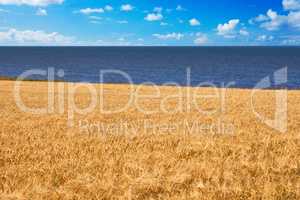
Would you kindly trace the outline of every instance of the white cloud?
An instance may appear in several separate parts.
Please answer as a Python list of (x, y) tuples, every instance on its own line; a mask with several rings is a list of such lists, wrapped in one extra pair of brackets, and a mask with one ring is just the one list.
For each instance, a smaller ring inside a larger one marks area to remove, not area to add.
[(239, 31), (240, 35), (245, 36), (249, 36), (251, 34), (249, 32), (243, 29), (242, 29)]
[(283, 0), (282, 3), (284, 9), (287, 10), (300, 10), (300, 0)]
[(95, 13), (104, 13), (104, 9), (102, 8), (83, 8), (85, 9), (80, 9), (79, 12), (83, 14), (87, 15)]
[(187, 9), (184, 9), (181, 5), (177, 5), (176, 10), (179, 11), (185, 11)]
[(112, 11), (113, 9), (113, 7), (109, 5), (107, 5), (103, 8), (107, 11)]
[(167, 26), (169, 24), (165, 22), (161, 22), (160, 25), (163, 26)]
[(298, 2), (300, 6), (300, 1), (299, 1), (285, 0), (287, 1), (283, 1), (283, 5), (286, 10), (290, 10), (288, 14), (286, 15), (280, 15), (275, 11), (271, 9), (268, 10), (266, 15), (259, 15), (260, 20), (255, 20), (258, 22), (262, 22), (259, 26), (269, 31), (274, 31), (279, 30), (282, 26), (287, 25), (293, 28), (295, 28), (299, 29), (300, 27), (300, 9), (298, 12), (298, 6), (297, 8)]
[(278, 13), (276, 12), (271, 9), (270, 8), (267, 12), (267, 16), (269, 19), (268, 21), (261, 24), (261, 27), (267, 29), (265, 30), (273, 31), (278, 30), (282, 24), (286, 23), (286, 18), (287, 20), (286, 16), (276, 14)]
[(262, 35), (259, 36), (255, 39), (258, 41), (264, 42), (267, 41), (272, 41), (274, 38), (274, 36)]
[(296, 28), (300, 28), (300, 11), (296, 12), (291, 12), (289, 13), (287, 19), (288, 17), (287, 21), (289, 25)]
[(101, 21), (94, 20), (90, 20), (92, 21), (89, 21), (89, 23), (94, 24), (102, 24)]
[(261, 22), (269, 20), (268, 19), (268, 17), (264, 15), (261, 14), (255, 18), (256, 23), (257, 22)]
[(14, 29), (10, 29), (4, 32), (0, 32), (0, 41), (4, 43), (19, 44), (38, 44), (51, 45), (68, 44), (72, 43), (74, 39), (73, 37), (68, 37), (60, 34), (56, 32), (48, 33), (47, 33), (43, 31), (39, 31), (27, 30), (21, 31)]
[(147, 15), (144, 19), (148, 21), (159, 21), (163, 19), (163, 15), (159, 13), (155, 14), (157, 13), (151, 13), (147, 14)]
[(284, 36), (283, 39), (282, 44), (285, 45), (299, 45), (300, 43), (300, 36), (296, 35), (292, 35), (290, 36)]
[(36, 15), (41, 16), (47, 16), (47, 10), (40, 8), (36, 11)]
[(256, 17), (249, 20), (250, 25), (251, 24), (255, 24), (257, 22), (263, 22), (268, 20), (269, 18), (266, 16), (262, 14), (261, 14)]
[(208, 38), (205, 34), (199, 33), (196, 34), (197, 37), (194, 41), (195, 44), (198, 45), (202, 45), (208, 42)]
[(21, 5), (38, 6), (47, 6), (51, 4), (61, 4), (65, 1), (63, 0), (0, 0), (0, 4), (7, 5)]
[(161, 7), (156, 7), (152, 10), (155, 12), (160, 13), (163, 11), (163, 8)]
[(235, 36), (233, 35), (236, 27), (239, 24), (240, 20), (238, 19), (233, 19), (231, 20), (227, 23), (223, 24), (219, 24), (217, 27), (218, 35), (222, 35), (222, 36), (231, 38)]
[(287, 40), (283, 40), (282, 43), (284, 45), (299, 45), (300, 44), (300, 40), (286, 39)]
[(9, 13), (10, 11), (5, 9), (1, 9), (0, 7), (0, 12), (2, 12)]
[(184, 36), (183, 34), (179, 33), (170, 33), (168, 34), (153, 34), (153, 36), (159, 39), (164, 40), (181, 40)]
[(125, 4), (123, 5), (122, 5), (120, 10), (123, 11), (128, 12), (133, 10), (135, 8), (131, 5), (129, 4)]
[(96, 45), (107, 46), (128, 46), (133, 44), (124, 37), (122, 36), (120, 37), (115, 39), (111, 41), (99, 40), (97, 41)]
[(89, 19), (96, 20), (102, 20), (104, 18), (97, 16), (89, 16)]
[(200, 22), (195, 18), (189, 20), (189, 24), (192, 26), (199, 26), (200, 24)]

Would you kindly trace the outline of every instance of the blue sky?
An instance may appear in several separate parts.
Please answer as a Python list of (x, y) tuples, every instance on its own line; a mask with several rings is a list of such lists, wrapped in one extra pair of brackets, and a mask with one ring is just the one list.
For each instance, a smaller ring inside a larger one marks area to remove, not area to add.
[(200, 45), (204, 46), (221, 45), (300, 45), (300, 0), (273, 0), (268, 1), (254, 0), (250, 1), (232, 0), (212, 0), (208, 1), (184, 0), (162, 1), (152, 0), (129, 0), (125, 1), (109, 0), (0, 0), (0, 45), (95, 45), (99, 46), (124, 45)]

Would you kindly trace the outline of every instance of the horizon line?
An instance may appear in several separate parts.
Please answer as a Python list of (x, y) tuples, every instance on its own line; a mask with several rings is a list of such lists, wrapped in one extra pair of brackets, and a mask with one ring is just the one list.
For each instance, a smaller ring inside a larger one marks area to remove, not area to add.
[(126, 47), (168, 47), (166, 48), (175, 47), (190, 47), (201, 48), (206, 47), (204, 48), (211, 47), (295, 47), (299, 48), (300, 46), (300, 45), (207, 45), (203, 46), (187, 45), (98, 45), (100, 46), (94, 45), (0, 45), (0, 48), (9, 47)]

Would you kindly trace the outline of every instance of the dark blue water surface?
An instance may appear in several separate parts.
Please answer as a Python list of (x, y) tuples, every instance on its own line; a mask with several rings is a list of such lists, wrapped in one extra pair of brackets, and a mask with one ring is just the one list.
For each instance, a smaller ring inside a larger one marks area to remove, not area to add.
[[(284, 67), (288, 67), (288, 82), (284, 85), (291, 89), (300, 88), (300, 47), (0, 47), (0, 76), (6, 76), (15, 77), (27, 70), (34, 69), (47, 69), (52, 66), (57, 71), (62, 68), (65, 73), (64, 80), (75, 82), (100, 82), (100, 71), (109, 69), (120, 70), (128, 74), (132, 79), (134, 83), (139, 84), (146, 82), (153, 82), (157, 84), (163, 84), (167, 82), (175, 82), (181, 85), (190, 85), (187, 81), (187, 69), (189, 68), (191, 72), (191, 85), (196, 86), (204, 82), (209, 82), (221, 87), (224, 84), (234, 81), (236, 83), (229, 87), (247, 88), (251, 88), (264, 77), (270, 76), (271, 81), (274, 72)], [(104, 77), (104, 82), (111, 83), (128, 83), (127, 79), (117, 74), (106, 74)], [(38, 77), (45, 80), (48, 77)], [(278, 87), (274, 85), (270, 87)]]

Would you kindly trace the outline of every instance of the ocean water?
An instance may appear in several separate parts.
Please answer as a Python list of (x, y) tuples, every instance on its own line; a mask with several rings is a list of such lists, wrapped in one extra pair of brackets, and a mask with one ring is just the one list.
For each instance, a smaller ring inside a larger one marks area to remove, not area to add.
[[(196, 86), (200, 85), (204, 86), (214, 85), (220, 87), (228, 86), (235, 88), (253, 88), (260, 80), (268, 78), (270, 82), (269, 88), (286, 87), (290, 89), (300, 88), (300, 47), (0, 47), (0, 76), (16, 77), (28, 70), (36, 69), (43, 70), (50, 68), (54, 68), (56, 73), (59, 70), (64, 70), (64, 76), (55, 78), (73, 82), (90, 82), (95, 83), (99, 82), (112, 83), (128, 83), (128, 77), (124, 73), (128, 75), (134, 84), (143, 84), (146, 82), (151, 82), (160, 85), (170, 83), (186, 86), (187, 85)], [(124, 72), (123, 75), (116, 73), (105, 73), (102, 80), (99, 75), (104, 70), (118, 70)], [(46, 76), (33, 75), (27, 78), (38, 79), (46, 79)], [(288, 81), (276, 82), (276, 75), (274, 76), (279, 69), (279, 79)], [(287, 74), (283, 73), (286, 66)]]

